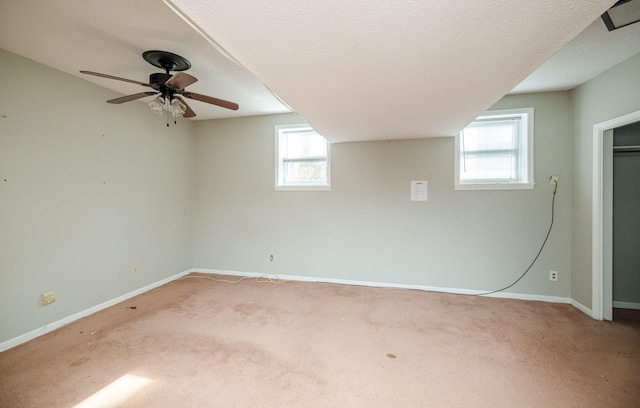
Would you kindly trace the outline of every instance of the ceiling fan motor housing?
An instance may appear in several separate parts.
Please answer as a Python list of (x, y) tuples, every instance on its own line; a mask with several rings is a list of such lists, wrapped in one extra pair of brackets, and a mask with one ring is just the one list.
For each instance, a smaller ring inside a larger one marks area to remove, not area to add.
[(154, 89), (160, 92), (164, 98), (172, 98), (174, 93), (173, 90), (166, 86), (165, 84), (172, 76), (171, 74), (161, 73), (155, 73), (150, 75), (149, 82), (150, 86)]
[(154, 73), (152, 74), (151, 74), (149, 79), (149, 83), (154, 89), (159, 90), (164, 86), (164, 85), (172, 76), (171, 74), (159, 73)]

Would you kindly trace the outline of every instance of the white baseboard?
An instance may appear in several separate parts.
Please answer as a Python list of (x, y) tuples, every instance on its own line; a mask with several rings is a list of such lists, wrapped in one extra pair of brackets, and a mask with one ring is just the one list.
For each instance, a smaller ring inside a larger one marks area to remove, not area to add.
[(0, 343), (0, 352), (1, 352), (33, 339), (59, 328), (79, 319), (92, 314), (155, 288), (182, 277), (194, 271), (193, 269), (187, 270), (141, 288), (100, 304), (79, 312), (57, 321), (14, 338)]
[(570, 304), (579, 310), (588, 315), (591, 317), (593, 317), (593, 310), (583, 305), (574, 299), (570, 299)]
[[(429, 286), (400, 284), (349, 280), (288, 275), (273, 275), (261, 273), (220, 270), (201, 268), (194, 268), (193, 271), (201, 273), (248, 277), (276, 276), (282, 280), (340, 284), (358, 286), (405, 289), (448, 293), (452, 294), (475, 295), (486, 293), (486, 291), (463, 289), (435, 287)], [(571, 298), (564, 297), (524, 294), (501, 292), (485, 295), (487, 297), (517, 299), (522, 300), (541, 301), (555, 303), (571, 304)]]
[(640, 310), (640, 303), (631, 302), (613, 301), (613, 307), (616, 308)]
[[(66, 325), (83, 317), (87, 316), (182, 277), (192, 272), (247, 277), (277, 276), (261, 273), (232, 271), (201, 268), (192, 268), (123, 295), (52, 323), (4, 342), (0, 343), (0, 352), (16, 346)], [(417, 290), (467, 295), (479, 295), (485, 293), (485, 291), (451, 288), (376, 282), (288, 275), (277, 275), (280, 280), (341, 284), (346, 285)], [(563, 297), (499, 292), (487, 295), (486, 297), (502, 298), (570, 304), (592, 317), (592, 310), (572, 299)], [(640, 304), (620, 302), (614, 302), (614, 307), (640, 309)]]

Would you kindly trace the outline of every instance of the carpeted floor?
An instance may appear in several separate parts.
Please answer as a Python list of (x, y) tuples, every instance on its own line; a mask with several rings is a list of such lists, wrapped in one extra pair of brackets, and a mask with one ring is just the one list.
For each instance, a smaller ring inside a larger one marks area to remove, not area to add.
[(0, 354), (0, 407), (318, 407), (640, 407), (640, 314), (636, 311), (616, 310), (615, 322), (597, 322), (568, 305), (412, 291), (284, 281), (278, 285), (247, 280), (232, 284), (197, 277), (180, 279)]

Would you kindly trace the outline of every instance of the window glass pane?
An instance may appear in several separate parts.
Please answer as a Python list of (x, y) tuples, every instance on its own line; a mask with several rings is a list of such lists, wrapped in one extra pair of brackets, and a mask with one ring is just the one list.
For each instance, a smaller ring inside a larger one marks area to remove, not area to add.
[(300, 132), (290, 133), (288, 132), (283, 135), (285, 140), (283, 145), (282, 156), (285, 159), (290, 159), (310, 157), (326, 157), (327, 153), (327, 144), (326, 139), (314, 132)]
[(285, 176), (286, 184), (294, 183), (295, 184), (299, 184), (309, 182), (327, 182), (327, 164), (325, 160), (320, 162), (287, 162), (285, 165), (285, 170), (286, 174)]
[(517, 181), (517, 167), (514, 155), (505, 153), (486, 156), (488, 155), (467, 155), (463, 164), (466, 168), (462, 168), (460, 179), (467, 181), (473, 180), (494, 181)]
[(517, 149), (518, 144), (518, 127), (519, 125), (517, 120), (512, 120), (508, 121), (481, 121), (475, 122), (463, 130), (463, 140), (465, 151)]
[(479, 120), (473, 123), (463, 130), (461, 137), (460, 164), (460, 181), (511, 182), (518, 180), (519, 166), (519, 124), (517, 119), (509, 119), (507, 120)]
[(329, 185), (329, 146), (327, 140), (309, 127), (282, 127), (277, 130), (278, 155), (277, 160), (277, 186), (293, 187), (297, 186), (308, 187), (320, 187)]
[(459, 133), (456, 137), (456, 171), (455, 188), (462, 190), (477, 190), (526, 189), (533, 188), (533, 154), (534, 108), (517, 108), (512, 109), (489, 111), (484, 113)]

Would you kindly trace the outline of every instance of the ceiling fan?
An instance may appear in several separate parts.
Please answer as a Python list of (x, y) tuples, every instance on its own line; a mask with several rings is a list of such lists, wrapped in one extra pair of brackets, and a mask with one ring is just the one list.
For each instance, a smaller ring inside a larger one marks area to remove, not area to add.
[[(167, 51), (150, 50), (142, 54), (145, 61), (159, 68), (163, 68), (166, 73), (154, 73), (150, 75), (148, 83), (128, 79), (90, 71), (80, 71), (80, 73), (137, 84), (154, 89), (154, 91), (143, 92), (108, 100), (107, 103), (119, 104), (154, 95), (159, 95), (149, 103), (150, 109), (161, 116), (164, 110), (169, 111), (174, 117), (181, 116), (188, 118), (197, 116), (181, 96), (233, 110), (237, 110), (240, 106), (236, 103), (193, 92), (185, 91), (186, 87), (196, 82), (197, 78), (183, 72), (191, 67), (191, 63), (185, 58)], [(176, 74), (170, 74), (172, 70)]]

